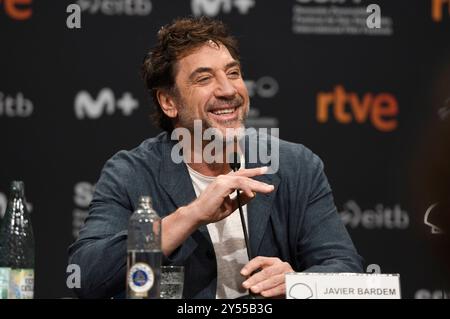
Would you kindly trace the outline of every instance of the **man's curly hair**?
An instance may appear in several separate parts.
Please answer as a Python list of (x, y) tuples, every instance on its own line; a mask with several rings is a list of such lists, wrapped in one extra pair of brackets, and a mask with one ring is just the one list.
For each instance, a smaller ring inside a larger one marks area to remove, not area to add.
[(166, 25), (160, 29), (157, 35), (157, 43), (148, 53), (145, 57), (141, 68), (142, 76), (147, 88), (150, 92), (156, 109), (152, 116), (154, 123), (162, 129), (169, 132), (173, 131), (173, 124), (171, 118), (165, 115), (161, 108), (157, 98), (157, 90), (166, 90), (169, 92), (175, 92), (175, 77), (177, 70), (177, 62), (182, 58), (188, 55), (200, 47), (208, 41), (212, 41), (216, 44), (225, 46), (235, 60), (239, 61), (239, 55), (237, 42), (235, 38), (230, 35), (226, 26), (220, 21), (205, 17), (189, 17), (187, 18), (179, 18)]

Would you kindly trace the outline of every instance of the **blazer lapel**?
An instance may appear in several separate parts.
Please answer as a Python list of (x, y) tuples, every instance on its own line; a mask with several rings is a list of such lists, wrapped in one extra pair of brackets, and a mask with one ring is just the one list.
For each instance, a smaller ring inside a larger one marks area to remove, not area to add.
[[(176, 142), (177, 141), (172, 141), (168, 135), (166, 140), (162, 145), (162, 162), (159, 176), (159, 180), (162, 187), (173, 201), (177, 208), (183, 206), (187, 205), (196, 199), (196, 196), (188, 170), (185, 163), (176, 163), (172, 160), (171, 155), (172, 149)], [(202, 225), (198, 229), (211, 244), (211, 240), (206, 226)]]
[[(276, 174), (267, 174), (254, 177), (254, 179), (274, 186), (274, 191), (268, 194), (262, 194), (258, 193), (254, 199), (247, 204), (247, 214), (250, 244), (251, 246), (252, 258), (258, 256), (258, 250), (269, 220), (275, 195), (278, 190), (278, 186), (280, 182), (280, 177)], [(249, 160), (249, 151), (256, 152), (256, 149), (250, 149), (248, 141), (248, 137), (246, 137), (245, 160), (245, 168), (253, 168), (265, 166), (270, 166), (270, 162), (266, 164), (261, 163), (258, 156), (257, 161), (252, 163)], [(259, 142), (258, 148), (262, 146)], [(250, 137), (254, 139), (254, 136)]]
[(185, 206), (196, 199), (196, 195), (185, 163), (176, 163), (172, 160), (171, 155), (172, 147), (176, 144), (172, 141), (168, 141), (162, 144), (162, 161), (159, 178), (162, 188), (166, 191), (177, 207)]

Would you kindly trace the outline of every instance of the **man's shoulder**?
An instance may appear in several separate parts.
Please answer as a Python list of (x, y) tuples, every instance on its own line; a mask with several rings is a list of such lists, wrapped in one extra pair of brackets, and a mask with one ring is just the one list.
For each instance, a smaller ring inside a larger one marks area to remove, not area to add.
[(258, 137), (261, 144), (269, 145), (270, 151), (272, 157), (277, 156), (279, 161), (279, 166), (281, 174), (285, 171), (292, 173), (292, 171), (300, 169), (303, 171), (321, 169), (323, 165), (322, 161), (319, 156), (303, 144), (287, 141), (277, 137), (262, 133), (258, 133)]
[(141, 167), (151, 167), (158, 166), (161, 161), (163, 150), (163, 145), (169, 143), (168, 137), (166, 132), (163, 132), (156, 136), (143, 141), (136, 147), (132, 149), (119, 151), (115, 154), (106, 162), (105, 167), (112, 166), (121, 169), (131, 169), (135, 170)]

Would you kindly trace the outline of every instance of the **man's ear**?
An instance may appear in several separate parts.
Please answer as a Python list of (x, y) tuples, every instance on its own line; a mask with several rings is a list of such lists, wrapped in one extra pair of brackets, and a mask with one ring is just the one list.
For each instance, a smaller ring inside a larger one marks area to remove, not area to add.
[(176, 102), (174, 98), (168, 91), (164, 90), (158, 90), (157, 93), (157, 98), (162, 110), (167, 116), (171, 118), (175, 118), (177, 116), (178, 112), (176, 106)]

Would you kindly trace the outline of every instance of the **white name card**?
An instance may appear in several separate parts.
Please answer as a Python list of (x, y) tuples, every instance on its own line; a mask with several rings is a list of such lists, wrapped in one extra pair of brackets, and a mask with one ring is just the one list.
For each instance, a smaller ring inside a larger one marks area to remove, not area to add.
[(347, 273), (288, 273), (286, 276), (286, 298), (289, 299), (401, 299), (400, 288), (400, 274), (369, 274)]

